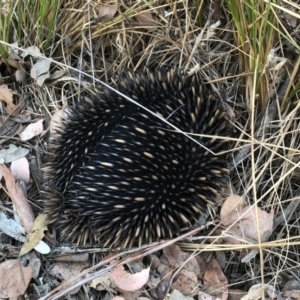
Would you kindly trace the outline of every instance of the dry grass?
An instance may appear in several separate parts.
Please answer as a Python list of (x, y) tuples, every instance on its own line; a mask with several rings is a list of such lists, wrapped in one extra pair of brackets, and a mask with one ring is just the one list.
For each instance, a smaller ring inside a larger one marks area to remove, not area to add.
[[(221, 6), (220, 1), (161, 1), (147, 1), (119, 1), (116, 7), (114, 1), (61, 1), (54, 25), (53, 34), (45, 33), (45, 40), (51, 41), (47, 47), (34, 21), (30, 26), (22, 28), (22, 33), (17, 38), (19, 47), (23, 49), (31, 45), (37, 45), (45, 55), (53, 60), (51, 71), (65, 70), (65, 75), (58, 80), (48, 82), (40, 88), (32, 79), (25, 84), (16, 83), (11, 68), (4, 71), (3, 81), (10, 84), (23, 95), (25, 108), (31, 109), (36, 118), (45, 118), (45, 128), (49, 128), (50, 116), (66, 102), (73, 106), (84, 90), (92, 91), (95, 87), (100, 88), (99, 79), (107, 83), (125, 70), (149, 70), (174, 68), (188, 74), (195, 73), (205, 82), (209, 82), (217, 93), (224, 98), (234, 113), (233, 122), (236, 129), (230, 160), (232, 185), (235, 193), (244, 196), (249, 204), (275, 211), (275, 225), (269, 240), (261, 240), (256, 244), (245, 242), (242, 246), (222, 244), (222, 237), (217, 237), (209, 244), (181, 244), (182, 248), (197, 251), (223, 251), (228, 261), (224, 272), (227, 276), (231, 287), (246, 289), (258, 282), (270, 283), (280, 290), (283, 275), (299, 280), (300, 276), (299, 254), (300, 248), (300, 193), (299, 144), (300, 140), (299, 105), (300, 90), (299, 69), (299, 19), (300, 3), (285, 1), (271, 4), (263, 1), (241, 1), (227, 0)], [(30, 161), (37, 161), (34, 175), (35, 183), (28, 196), (37, 212), (41, 210), (38, 201), (41, 182), (39, 171), (43, 164), (42, 157), (47, 145), (48, 134), (25, 145), (31, 152)], [(254, 247), (260, 253), (247, 263), (241, 263), (241, 258)], [(30, 71), (31, 64), (29, 60), (21, 65), (26, 71)], [(104, 8), (114, 12), (113, 16), (102, 16)], [(14, 137), (8, 136), (0, 144), (7, 145)], [(13, 42), (6, 34), (3, 42)], [(2, 43), (1, 52), (8, 48)], [(6, 58), (3, 51), (2, 59)]]

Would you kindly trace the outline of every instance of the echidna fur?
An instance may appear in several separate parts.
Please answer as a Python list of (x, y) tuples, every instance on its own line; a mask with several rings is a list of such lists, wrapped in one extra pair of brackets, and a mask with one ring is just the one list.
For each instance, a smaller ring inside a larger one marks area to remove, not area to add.
[[(194, 222), (207, 210), (208, 206), (214, 207), (220, 191), (227, 182), (227, 163), (226, 154), (216, 155), (225, 150), (227, 142), (223, 139), (193, 135), (194, 138), (211, 151), (209, 151), (169, 126), (155, 116), (125, 99), (109, 89), (105, 87), (102, 94), (86, 98), (75, 108), (71, 110), (54, 137), (48, 151), (48, 165), (46, 173), (46, 196), (44, 202), (44, 207), (50, 222), (55, 224), (62, 239), (66, 238), (80, 244), (88, 242), (100, 242), (111, 247), (120, 246), (126, 248), (174, 236)], [(218, 97), (197, 81), (194, 76), (186, 77), (171, 72), (147, 74), (127, 72), (120, 80), (115, 88), (187, 133), (215, 136), (227, 136), (227, 121)]]

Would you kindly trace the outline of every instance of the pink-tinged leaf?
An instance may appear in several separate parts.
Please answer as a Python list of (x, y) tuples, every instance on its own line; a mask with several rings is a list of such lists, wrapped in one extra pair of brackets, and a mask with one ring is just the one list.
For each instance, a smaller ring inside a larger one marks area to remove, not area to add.
[(120, 288), (125, 291), (135, 291), (143, 287), (147, 282), (149, 278), (149, 276), (150, 268), (144, 269), (140, 272), (134, 273), (136, 274), (131, 274), (126, 271), (125, 270), (123, 266), (119, 266), (114, 268), (110, 271), (110, 275), (116, 285)]

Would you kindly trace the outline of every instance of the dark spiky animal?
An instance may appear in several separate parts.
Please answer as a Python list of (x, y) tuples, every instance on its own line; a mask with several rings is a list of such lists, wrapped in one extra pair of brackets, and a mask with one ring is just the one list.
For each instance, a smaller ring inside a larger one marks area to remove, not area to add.
[(216, 155), (226, 149), (226, 141), (213, 136), (227, 136), (227, 121), (218, 97), (197, 81), (195, 77), (185, 77), (172, 73), (135, 74), (129, 72), (121, 78), (115, 88), (174, 125), (183, 132), (211, 136), (207, 137), (192, 135), (193, 140), (173, 128), (154, 115), (106, 87), (97, 97), (87, 97), (75, 108), (70, 111), (53, 138), (49, 147), (48, 166), (46, 172), (46, 196), (44, 202), (45, 211), (48, 213), (50, 222), (55, 224), (62, 238), (67, 238), (78, 243), (99, 242), (111, 246), (130, 247), (173, 236), (179, 233), (182, 228), (186, 228), (203, 214), (209, 206), (214, 206), (221, 189), (227, 182), (227, 165), (226, 154)]

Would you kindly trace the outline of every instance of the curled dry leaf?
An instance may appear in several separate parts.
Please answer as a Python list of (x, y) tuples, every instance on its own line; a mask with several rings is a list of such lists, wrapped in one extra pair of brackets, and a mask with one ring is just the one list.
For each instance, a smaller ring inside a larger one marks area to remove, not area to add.
[(8, 260), (0, 264), (0, 299), (17, 299), (18, 296), (23, 295), (26, 290), (29, 283), (32, 277), (33, 272), (33, 268), (30, 264), (25, 267), (21, 264), (20, 260), (16, 259)]
[(20, 112), (22, 107), (20, 103), (19, 104), (14, 102), (14, 96), (15, 98), (19, 98), (19, 97), (18, 93), (14, 92), (13, 91), (9, 89), (7, 85), (1, 85), (0, 88), (0, 101), (3, 101), (5, 104), (5, 110), (7, 114), (13, 116), (17, 116)]
[(15, 178), (12, 175), (9, 169), (8, 169), (4, 164), (0, 165), (0, 171), (3, 175), (5, 179), (6, 186), (8, 191), (8, 193), (15, 207), (22, 224), (28, 234), (31, 230), (34, 222), (34, 215), (30, 206), (27, 199), (24, 197), (24, 193), (22, 188), (19, 182), (16, 182)]
[(25, 129), (20, 135), (21, 142), (22, 141), (26, 141), (42, 133), (43, 129), (43, 119), (40, 120), (34, 123), (28, 125)]
[(126, 271), (125, 270), (123, 266), (116, 266), (118, 267), (114, 267), (110, 272), (110, 275), (116, 285), (120, 288), (125, 291), (135, 291), (143, 287), (147, 282), (149, 278), (150, 267), (145, 269), (140, 272), (133, 274), (131, 274)]

